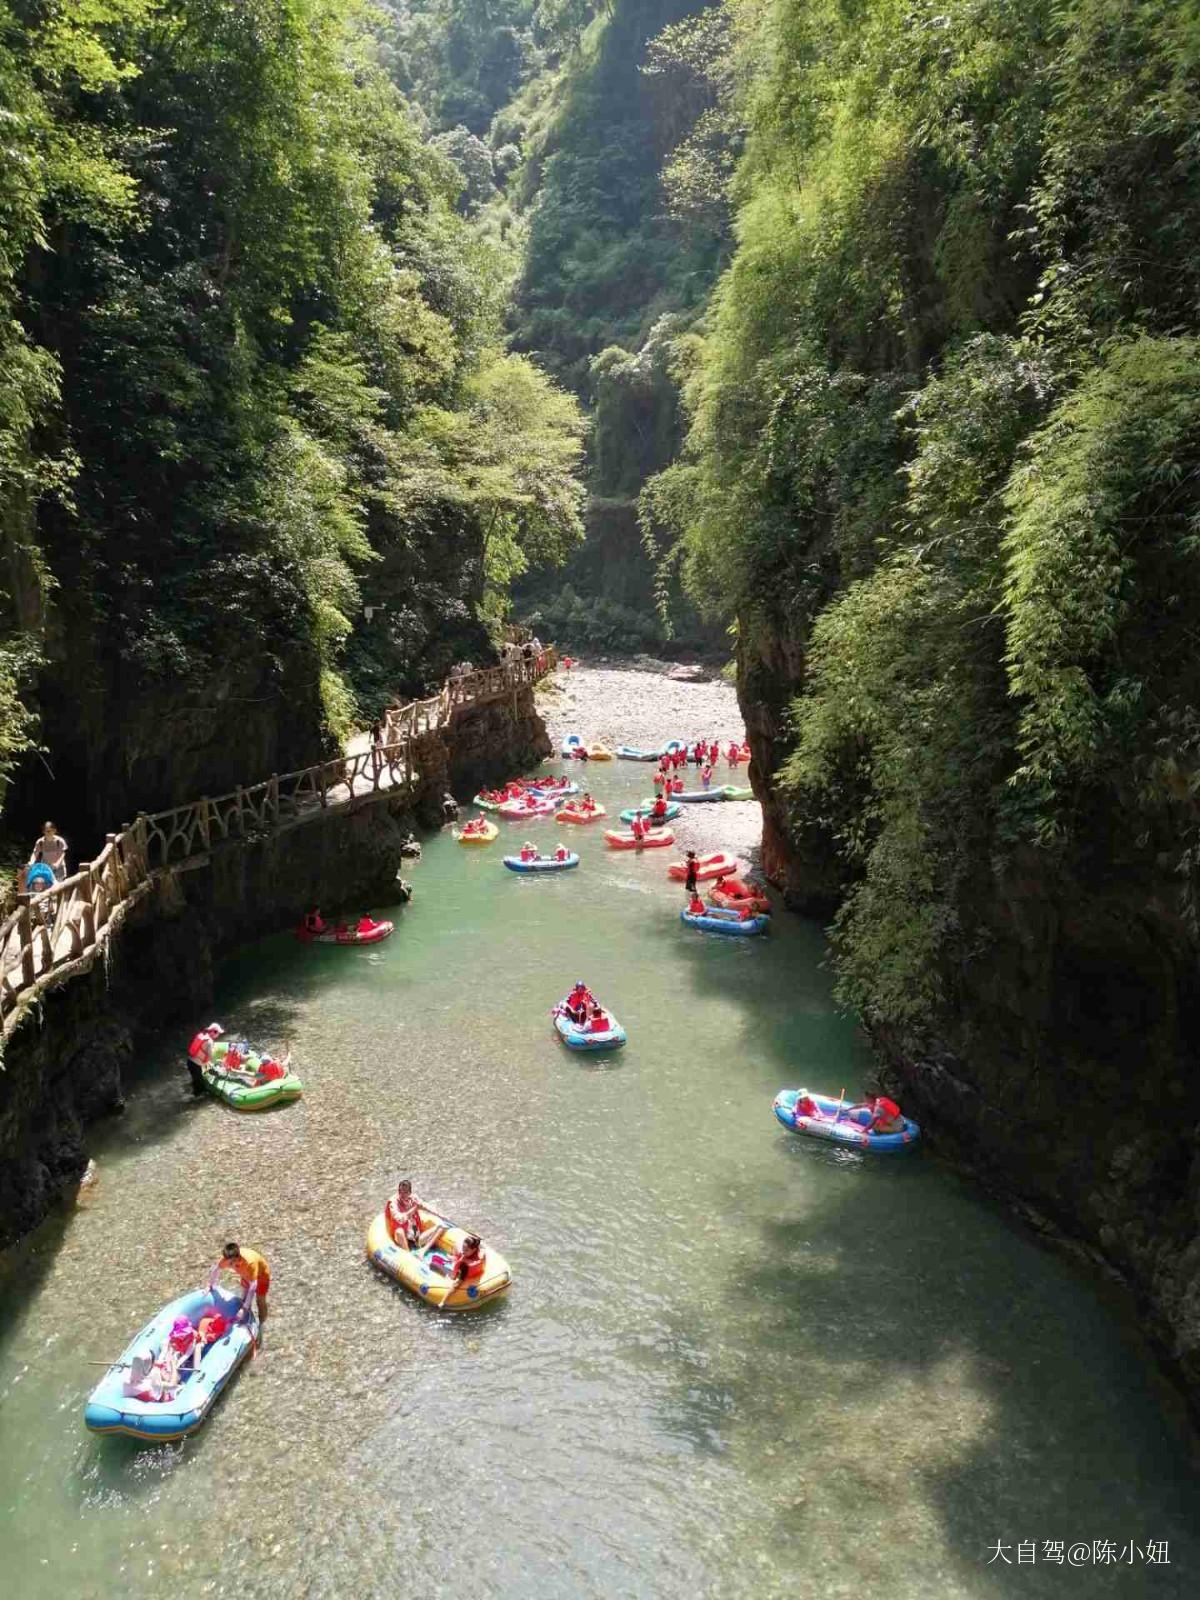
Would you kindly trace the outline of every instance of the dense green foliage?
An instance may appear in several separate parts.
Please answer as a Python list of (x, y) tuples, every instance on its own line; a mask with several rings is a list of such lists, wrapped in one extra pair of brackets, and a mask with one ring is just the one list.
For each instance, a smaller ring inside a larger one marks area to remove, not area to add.
[[(66, 771), (93, 772), (98, 744), (159, 690), (172, 713), (222, 700), (278, 707), (280, 759), (298, 756), (394, 695), (435, 681), (456, 656), (487, 649), (482, 621), (503, 611), (506, 586), (528, 561), (561, 561), (582, 534), (577, 469), (582, 428), (576, 406), (524, 359), (502, 353), (505, 262), (457, 213), (459, 172), (429, 144), (376, 61), (378, 43), (349, 0), (6, 0), (0, 7), (0, 107), (16, 154), (0, 179), (0, 486), (12, 633), (0, 664), (0, 763), (26, 739), (33, 705)], [(30, 679), (31, 652), (40, 645), (47, 660)], [(354, 635), (364, 597), (373, 620)]]
[(803, 660), (791, 722), (775, 749), (793, 822), (820, 825), (847, 872), (836, 948), (846, 999), (890, 1018), (927, 1019), (986, 933), (987, 909), (1010, 860), (1032, 846), (1060, 874), (1177, 869), (1194, 903), (1198, 774), (1196, 601), (1200, 413), (1195, 340), (1200, 264), (1192, 246), (1200, 219), (1200, 12), (1158, 0), (962, 0), (846, 6), (835, 0), (727, 0), (728, 33), (748, 141), (735, 178), (737, 251), (716, 292), (686, 390), (691, 429), (682, 458), (644, 492), (643, 522), (684, 563), (693, 594), (737, 618), (742, 666)]

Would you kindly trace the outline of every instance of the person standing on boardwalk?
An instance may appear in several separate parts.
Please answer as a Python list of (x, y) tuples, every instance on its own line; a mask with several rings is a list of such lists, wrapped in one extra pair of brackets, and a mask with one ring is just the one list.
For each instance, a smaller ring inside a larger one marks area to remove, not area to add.
[(42, 833), (35, 842), (29, 863), (30, 866), (41, 862), (53, 872), (56, 879), (61, 882), (67, 877), (66, 858), (68, 847), (67, 842), (63, 836), (59, 834), (54, 822), (48, 821), (44, 823)]

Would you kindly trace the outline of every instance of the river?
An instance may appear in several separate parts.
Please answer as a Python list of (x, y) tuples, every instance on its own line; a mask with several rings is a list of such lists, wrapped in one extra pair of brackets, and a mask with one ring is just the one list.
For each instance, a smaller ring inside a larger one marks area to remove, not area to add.
[[(925, 1153), (875, 1161), (789, 1136), (771, 1115), (781, 1085), (860, 1090), (870, 1059), (853, 1023), (834, 1010), (819, 931), (778, 913), (769, 939), (721, 941), (683, 928), (662, 856), (608, 853), (596, 831), (570, 830), (585, 859), (577, 873), (532, 881), (502, 871), (499, 846), (468, 851), (443, 834), (428, 841), (395, 936), (376, 950), (303, 949), (285, 935), (240, 952), (224, 973), (218, 1014), (237, 1033), (292, 1045), (308, 1091), (302, 1103), (253, 1118), (187, 1097), (180, 1030), (143, 1063), (125, 1116), (95, 1131), (99, 1181), (69, 1216), (48, 1223), (8, 1261), (0, 1310), (0, 1552), (5, 1592), (21, 1600), (116, 1596), (394, 1597), (413, 1592), (569, 1600), (579, 1597), (835, 1597), (1185, 1596), (1200, 1589), (1196, 1479), (1187, 1436), (1119, 1306)], [(227, 1236), (262, 1249), (275, 1275), (264, 1345), (192, 1440), (153, 1449), (85, 1433), (81, 1407), (100, 1370), (158, 1305), (201, 1278)], [(403, 1172), (423, 1196), (503, 1250), (515, 1274), (508, 1299), (469, 1317), (439, 1316), (381, 1277), (364, 1259), (365, 1225)], [(551, 730), (632, 738), (734, 729), (736, 705), (725, 685), (671, 686), (649, 674), (577, 673)], [(552, 1035), (547, 1010), (579, 975), (610, 1003), (631, 1037), (617, 1057), (575, 1058)], [(744, 847), (754, 838), (755, 806), (698, 808), (679, 835)], [(587, 781), (612, 811), (647, 789), (649, 768), (592, 765)]]

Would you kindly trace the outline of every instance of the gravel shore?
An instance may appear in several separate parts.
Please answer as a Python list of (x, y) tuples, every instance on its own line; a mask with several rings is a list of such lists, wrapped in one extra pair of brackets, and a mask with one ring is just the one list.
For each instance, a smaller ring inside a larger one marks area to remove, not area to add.
[[(538, 703), (556, 752), (564, 736), (575, 731), (588, 741), (655, 749), (671, 739), (717, 738), (723, 751), (732, 739), (744, 739), (744, 727), (733, 687), (721, 679), (701, 682), (681, 682), (665, 677), (665, 672), (613, 666), (577, 666), (569, 673), (559, 670), (552, 685), (539, 692)], [(761, 835), (761, 810), (756, 801), (690, 806), (672, 827), (682, 847), (706, 851), (724, 849), (752, 863), (757, 862)], [(714, 783), (748, 784), (745, 766), (731, 772), (722, 759)], [(684, 774), (688, 787), (700, 787), (693, 767)], [(652, 768), (646, 764), (644, 791), (650, 793)], [(633, 770), (632, 763), (619, 763), (623, 769)]]

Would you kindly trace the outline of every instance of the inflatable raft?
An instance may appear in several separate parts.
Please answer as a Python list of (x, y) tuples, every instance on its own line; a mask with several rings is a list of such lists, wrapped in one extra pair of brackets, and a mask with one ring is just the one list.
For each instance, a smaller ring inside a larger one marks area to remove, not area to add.
[(236, 1073), (226, 1071), (223, 1064), (230, 1048), (229, 1042), (222, 1041), (213, 1045), (210, 1062), (201, 1069), (206, 1087), (215, 1097), (238, 1111), (258, 1111), (301, 1098), (303, 1091), (303, 1082), (289, 1069), (282, 1076), (259, 1083), (246, 1081), (239, 1073), (257, 1073), (264, 1062), (262, 1056), (254, 1050), (243, 1056)]
[(564, 860), (559, 860), (553, 856), (540, 856), (533, 860), (523, 860), (518, 856), (506, 856), (502, 858), (504, 866), (513, 872), (522, 873), (541, 873), (563, 871), (577, 867), (580, 863), (580, 856), (572, 851)]
[(578, 1026), (566, 1014), (564, 1001), (555, 1010), (554, 1023), (556, 1030), (569, 1048), (579, 1051), (594, 1051), (619, 1048), (627, 1042), (626, 1031), (612, 1014), (607, 1012), (609, 1027), (601, 1032), (592, 1031), (589, 1025)]
[[(868, 1133), (866, 1125), (870, 1120), (870, 1113), (863, 1108), (848, 1115), (850, 1108), (847, 1102), (801, 1089), (783, 1091), (774, 1098), (773, 1107), (777, 1119), (789, 1130), (862, 1149), (884, 1152), (893, 1152), (913, 1147), (921, 1139), (919, 1124), (903, 1117), (904, 1131), (890, 1134)], [(797, 1116), (795, 1112), (796, 1102), (806, 1094), (816, 1104), (818, 1114)]]
[(499, 831), (498, 826), (490, 822), (485, 822), (483, 830), (470, 833), (459, 830), (454, 830), (454, 836), (461, 845), (470, 846), (486, 846), (492, 842), (498, 837)]
[(696, 791), (676, 791), (673, 795), (674, 801), (681, 804), (691, 804), (721, 802), (726, 797), (722, 788)]
[(677, 739), (672, 739), (663, 747), (663, 753), (669, 755), (673, 755), (682, 750), (686, 752), (687, 746), (685, 741)]
[(620, 814), (620, 820), (628, 825), (636, 817), (640, 817), (652, 826), (661, 826), (667, 822), (677, 819), (682, 813), (682, 808), (675, 800), (667, 803), (664, 815), (660, 819), (651, 815), (654, 801), (645, 801), (640, 807), (624, 809)]
[(390, 920), (373, 921), (369, 929), (341, 925), (316, 933), (301, 926), (295, 930), (296, 938), (305, 943), (344, 945), (369, 945), (381, 942), (392, 934), (395, 926)]
[[(740, 865), (737, 859), (724, 852), (714, 852), (697, 857), (697, 881), (709, 881), (723, 878), (738, 872)], [(679, 882), (687, 882), (687, 862), (673, 862), (667, 869), (668, 875), (672, 880)]]
[(440, 1231), (425, 1246), (414, 1251), (396, 1244), (388, 1229), (385, 1211), (381, 1211), (371, 1223), (367, 1233), (366, 1254), (373, 1264), (420, 1299), (444, 1311), (464, 1311), (474, 1309), (505, 1293), (513, 1281), (508, 1264), (498, 1251), (484, 1245), (484, 1275), (476, 1282), (451, 1286), (447, 1277), (435, 1267), (433, 1259), (451, 1259), (468, 1235), (467, 1231), (422, 1207), (422, 1217), (432, 1225), (440, 1225)]
[(580, 785), (564, 779), (538, 781), (526, 784), (526, 793), (535, 799), (543, 799), (560, 800), (580, 794)]
[(578, 734), (569, 734), (563, 738), (560, 748), (561, 757), (569, 759), (574, 758), (584, 746), (584, 742)]
[(710, 892), (710, 901), (716, 908), (738, 910), (746, 908), (757, 914), (770, 915), (771, 905), (767, 897), (752, 888), (735, 875), (721, 878)]
[(597, 743), (587, 747), (588, 756), (590, 761), (607, 762), (614, 760), (613, 752), (606, 746)]
[(618, 759), (640, 762), (653, 762), (659, 760), (665, 752), (661, 749), (655, 750), (643, 750), (623, 745), (616, 747), (616, 755)]
[(755, 797), (753, 789), (749, 787), (741, 787), (726, 785), (719, 792), (722, 799), (729, 802), (752, 801)]
[(499, 808), (499, 816), (506, 821), (538, 820), (553, 817), (556, 811), (558, 802), (551, 799), (537, 800), (527, 797), (519, 801), (506, 803)]
[(586, 825), (603, 818), (607, 815), (606, 809), (603, 805), (595, 804), (591, 810), (585, 810), (570, 804), (565, 804), (557, 811), (557, 821), (564, 823)]
[(639, 840), (632, 833), (613, 830), (605, 831), (603, 837), (610, 848), (621, 850), (632, 850), (664, 848), (674, 845), (675, 837), (669, 828), (663, 828)]
[(763, 916), (742, 917), (740, 913), (714, 908), (702, 914), (694, 914), (685, 909), (680, 914), (681, 921), (702, 931), (729, 936), (744, 937), (760, 935), (769, 929), (769, 917)]
[(188, 1367), (172, 1400), (139, 1400), (122, 1392), (130, 1386), (134, 1359), (148, 1366), (165, 1346), (175, 1320), (186, 1317), (195, 1327), (207, 1312), (218, 1312), (232, 1324), (242, 1301), (237, 1296), (200, 1289), (184, 1295), (164, 1306), (130, 1343), (121, 1357), (106, 1373), (93, 1390), (85, 1406), (84, 1423), (92, 1432), (125, 1434), (150, 1443), (180, 1439), (200, 1427), (229, 1380), (251, 1352), (257, 1331), (257, 1318), (231, 1326), (225, 1334), (204, 1349), (197, 1372)]

